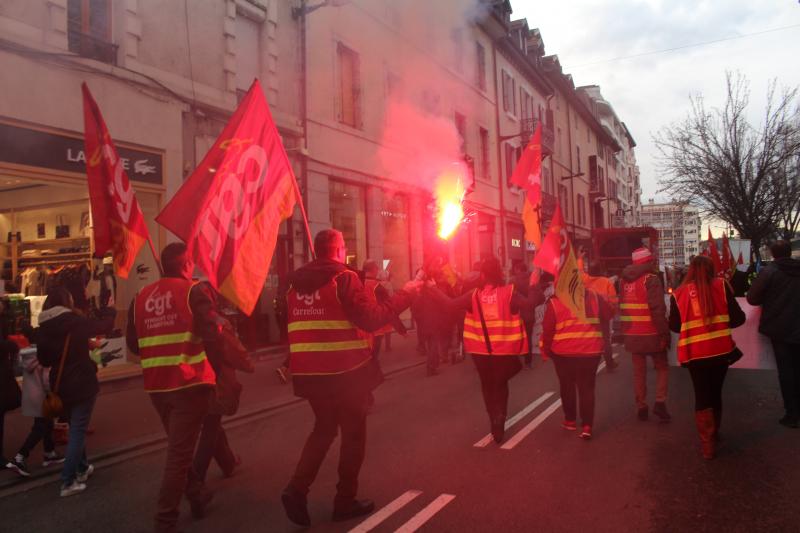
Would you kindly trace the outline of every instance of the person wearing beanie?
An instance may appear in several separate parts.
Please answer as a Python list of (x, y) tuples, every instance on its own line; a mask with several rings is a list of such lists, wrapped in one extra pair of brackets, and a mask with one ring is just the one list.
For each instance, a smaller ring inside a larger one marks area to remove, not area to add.
[(653, 360), (657, 375), (657, 383), (653, 413), (662, 422), (668, 422), (672, 419), (666, 408), (669, 369), (667, 359), (667, 351), (670, 345), (670, 336), (666, 305), (664, 299), (664, 288), (655, 268), (652, 252), (645, 246), (632, 251), (632, 264), (623, 269), (621, 282), (620, 307), (620, 317), (626, 350), (631, 351), (634, 370), (634, 388), (638, 419), (644, 421), (648, 419), (649, 407), (647, 401), (647, 359), (649, 355)]

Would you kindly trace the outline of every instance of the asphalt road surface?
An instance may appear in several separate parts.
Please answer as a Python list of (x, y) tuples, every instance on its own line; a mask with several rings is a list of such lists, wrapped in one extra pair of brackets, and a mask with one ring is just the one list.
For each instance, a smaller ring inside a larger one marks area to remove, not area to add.
[[(391, 376), (376, 392), (376, 407), (368, 422), (367, 457), (361, 473), (360, 496), (374, 499), (377, 511), (373, 516), (336, 524), (329, 521), (335, 489), (338, 440), (334, 444), (308, 499), (313, 531), (454, 531), (708, 532), (800, 531), (796, 506), (800, 492), (800, 432), (776, 424), (782, 413), (775, 371), (731, 369), (724, 389), (723, 443), (716, 461), (702, 460), (693, 420), (693, 396), (687, 371), (672, 368), (669, 407), (674, 417), (672, 423), (638, 422), (634, 410), (630, 359), (620, 353), (620, 367), (615, 373), (598, 372), (597, 409), (593, 440), (585, 441), (560, 427), (562, 415), (553, 364), (536, 362), (533, 370), (523, 370), (512, 382), (509, 416), (521, 413), (507, 432), (504, 445), (487, 442), (488, 420), (483, 408), (477, 375), (471, 361), (444, 367), (441, 375), (427, 378), (421, 365)], [(85, 494), (59, 499), (57, 480), (43, 479), (14, 487), (0, 498), (0, 532), (150, 532), (152, 517), (165, 451), (158, 447), (99, 462)], [(204, 520), (192, 521), (185, 503), (180, 526), (189, 532), (290, 532), (302, 530), (286, 520), (279, 496), (292, 472), (314, 417), (304, 402), (275, 410), (257, 419), (245, 420), (228, 430), (232, 446), (243, 458), (243, 468), (227, 480), (213, 464), (209, 472), (209, 484), (217, 494)], [(404, 356), (410, 361), (419, 357), (409, 350)]]

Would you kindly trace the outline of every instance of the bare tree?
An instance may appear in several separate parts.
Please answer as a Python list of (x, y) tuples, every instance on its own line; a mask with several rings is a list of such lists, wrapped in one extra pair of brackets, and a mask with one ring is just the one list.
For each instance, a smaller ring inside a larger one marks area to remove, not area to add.
[(775, 185), (781, 207), (777, 237), (787, 240), (792, 240), (800, 227), (800, 154), (791, 161), (777, 174)]
[(730, 224), (744, 238), (752, 239), (752, 248), (756, 254), (764, 241), (775, 234), (787, 213), (789, 221), (797, 208), (797, 202), (787, 210), (788, 195), (797, 201), (798, 186), (796, 176), (789, 172), (800, 151), (800, 113), (795, 102), (798, 92), (797, 88), (783, 90), (777, 95), (775, 79), (769, 85), (763, 124), (756, 128), (748, 122), (746, 114), (750, 94), (748, 81), (741, 74), (726, 74), (727, 96), (724, 107), (707, 110), (702, 96), (690, 97), (691, 109), (684, 120), (664, 128), (653, 138), (660, 153), (659, 162), (661, 192), (666, 192), (676, 199), (697, 205), (704, 214), (713, 216)]

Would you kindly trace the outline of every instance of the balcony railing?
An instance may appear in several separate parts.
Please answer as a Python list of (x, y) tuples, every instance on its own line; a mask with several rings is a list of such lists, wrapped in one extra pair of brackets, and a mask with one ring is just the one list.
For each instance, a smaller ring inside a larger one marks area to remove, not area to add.
[(542, 229), (549, 227), (549, 225), (552, 220), (558, 201), (555, 195), (542, 191), (541, 196), (542, 199), (541, 204), (541, 223)]
[[(554, 154), (555, 146), (555, 135), (551, 120), (552, 112), (548, 110), (548, 121), (542, 121), (542, 136), (541, 141), (542, 155), (545, 156)], [(521, 129), (522, 133), (521, 138), (523, 146), (527, 146), (534, 131), (538, 123), (540, 122), (538, 118), (521, 119)]]

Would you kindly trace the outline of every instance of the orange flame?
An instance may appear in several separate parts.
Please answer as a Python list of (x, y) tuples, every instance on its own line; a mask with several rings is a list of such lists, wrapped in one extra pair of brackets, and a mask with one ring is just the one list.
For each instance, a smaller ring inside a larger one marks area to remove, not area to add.
[(465, 192), (461, 177), (461, 173), (453, 170), (449, 170), (444, 172), (438, 177), (435, 188), (434, 193), (437, 211), (436, 216), (438, 229), (437, 233), (440, 238), (445, 240), (450, 238), (453, 235), (464, 218), (464, 212), (462, 203)]

